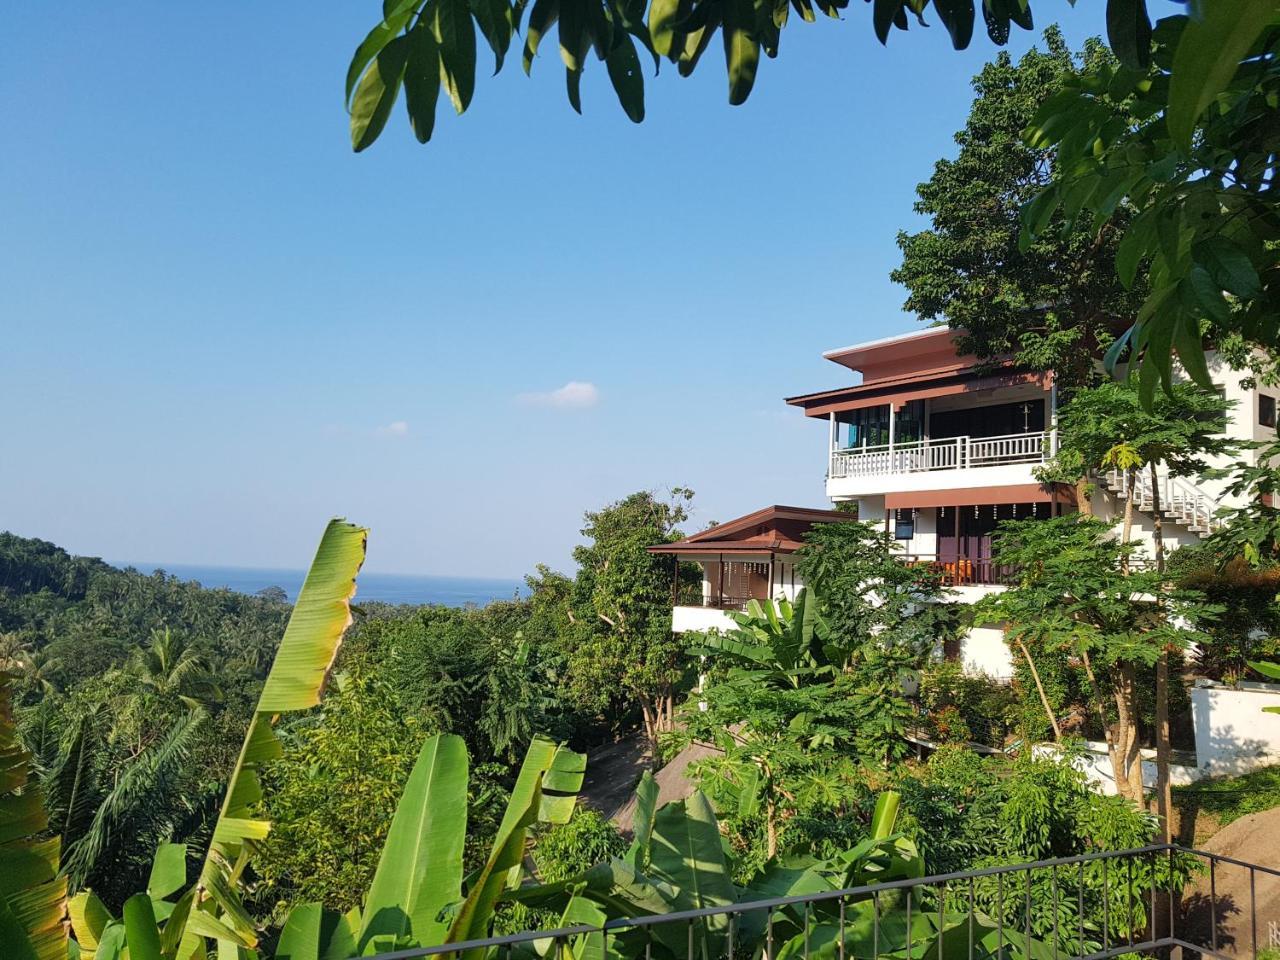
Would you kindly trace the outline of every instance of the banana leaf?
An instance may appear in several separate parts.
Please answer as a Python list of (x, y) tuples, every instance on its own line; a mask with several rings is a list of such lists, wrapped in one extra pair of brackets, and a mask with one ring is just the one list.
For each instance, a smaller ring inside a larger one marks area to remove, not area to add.
[[(451, 943), (486, 937), (497, 901), (507, 888), (517, 883), (529, 829), (535, 822), (564, 823), (568, 821), (585, 773), (585, 757), (539, 735), (530, 744), (488, 858), (473, 881), (450, 926), (445, 942)], [(485, 951), (477, 949), (463, 953), (464, 960), (481, 960)]]
[(68, 942), (65, 920), (67, 913), (67, 886), (65, 877), (59, 876), (61, 838), (34, 839), (48, 828), (49, 819), (44, 806), (44, 790), (31, 778), (30, 754), (21, 747), (13, 721), (9, 689), (12, 677), (0, 673), (0, 942), (5, 946), (5, 955), (26, 960), (67, 960)]
[(393, 944), (404, 937), (419, 944), (437, 944), (448, 931), (448, 922), (439, 918), (448, 905), (462, 901), (463, 850), (466, 832), (468, 759), (464, 741), (457, 735), (436, 735), (425, 742), (400, 799), (365, 902), (358, 947), (362, 954), (373, 939), (389, 938)]
[[(255, 842), (265, 837), (271, 826), (256, 813), (261, 794), (259, 769), (280, 754), (280, 745), (272, 728), (280, 714), (308, 709), (318, 704), (344, 632), (351, 623), (350, 601), (355, 592), (355, 579), (365, 557), (367, 529), (334, 519), (327, 525), (287, 626), (252, 719), (228, 786), (197, 883), (198, 894), (187, 922), (191, 934), (183, 939), (177, 953), (186, 958), (198, 947), (197, 937), (211, 935), (222, 941), (252, 947), (258, 942), (255, 926), (239, 900), (238, 881), (251, 859)], [(195, 917), (198, 912), (217, 920), (216, 926)], [(199, 932), (191, 928), (193, 918), (201, 928)], [(220, 930), (224, 933), (208, 934), (207, 930)]]

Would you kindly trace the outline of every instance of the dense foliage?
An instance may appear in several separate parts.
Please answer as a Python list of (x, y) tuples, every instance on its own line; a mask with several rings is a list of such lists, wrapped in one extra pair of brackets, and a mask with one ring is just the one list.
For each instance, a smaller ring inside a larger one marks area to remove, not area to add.
[(1029, 369), (1054, 371), (1060, 383), (1070, 388), (1096, 380), (1093, 356), (1138, 309), (1143, 288), (1125, 289), (1113, 269), (1120, 232), (1113, 227), (1101, 233), (1061, 216), (1029, 245), (1020, 244), (1022, 207), (1053, 182), (1050, 152), (1024, 144), (1021, 135), (1042, 104), (1072, 80), (1115, 59), (1095, 40), (1077, 57), (1068, 49), (1056, 27), (1044, 35), (1045, 50), (1032, 48), (1016, 64), (1003, 51), (972, 80), (976, 94), (964, 129), (956, 134), (956, 157), (937, 161), (931, 178), (917, 187), (916, 212), (929, 217), (929, 228), (897, 237), (904, 260), (891, 276), (910, 291), (904, 308), (926, 320), (944, 321), (959, 332), (958, 348), (985, 358), (1008, 356)]

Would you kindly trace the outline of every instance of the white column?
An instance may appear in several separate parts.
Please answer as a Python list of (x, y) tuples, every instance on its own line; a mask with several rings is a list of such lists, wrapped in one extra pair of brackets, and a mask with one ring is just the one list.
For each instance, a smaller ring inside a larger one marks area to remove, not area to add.
[(834, 412), (829, 413), (829, 451), (833, 453), (836, 449), (837, 435), (836, 417)]
[(894, 404), (890, 401), (889, 408), (889, 428), (888, 455), (891, 472), (893, 469), (893, 463), (895, 439), (896, 421), (896, 413)]
[(1050, 374), (1051, 378), (1049, 395), (1050, 415), (1050, 436), (1049, 451), (1051, 456), (1056, 455), (1058, 442), (1057, 421), (1057, 389), (1056, 377)]

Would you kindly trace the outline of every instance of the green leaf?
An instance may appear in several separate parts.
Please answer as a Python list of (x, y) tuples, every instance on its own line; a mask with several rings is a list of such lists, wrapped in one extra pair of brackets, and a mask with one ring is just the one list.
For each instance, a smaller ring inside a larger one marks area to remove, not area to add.
[(436, 735), (425, 741), (401, 796), (366, 899), (358, 946), (362, 952), (374, 937), (409, 938), (420, 945), (440, 943), (449, 923), (440, 919), (444, 907), (462, 900), (462, 860), (466, 829), (468, 759), (464, 741), (457, 735)]
[(1145, 70), (1150, 63), (1152, 31), (1152, 26), (1146, 7), (1145, 0), (1107, 0), (1106, 14), (1108, 42), (1112, 50), (1123, 65), (1135, 70)]
[(884, 791), (878, 796), (870, 827), (870, 837), (879, 840), (889, 837), (894, 831), (901, 798), (900, 794), (894, 791)]
[(1022, 224), (1022, 231), (1019, 237), (1019, 248), (1025, 251), (1030, 245), (1047, 227), (1057, 209), (1059, 200), (1059, 186), (1055, 184), (1044, 189), (1022, 208), (1021, 214)]
[(96, 895), (90, 891), (83, 891), (69, 900), (68, 909), (72, 932), (82, 948), (90, 952), (96, 950), (104, 931), (113, 919), (108, 909)]
[(873, 7), (873, 26), (876, 36), (883, 45), (887, 44), (888, 35), (894, 22), (901, 14), (904, 0), (874, 0)]
[(1150, 248), (1155, 239), (1155, 217), (1143, 214), (1135, 218), (1127, 228), (1117, 248), (1116, 255), (1116, 267), (1118, 276), (1126, 288), (1131, 288), (1136, 277), (1137, 268), (1141, 260), (1149, 256)]
[(633, 818), (633, 844), (627, 855), (631, 863), (640, 870), (647, 867), (658, 795), (658, 787), (651, 773), (646, 770), (636, 788), (636, 806)]
[(535, 0), (530, 16), (523, 53), (523, 67), (527, 75), (530, 73), (533, 59), (536, 55), (541, 39), (559, 17), (559, 0)]
[[(559, 758), (562, 751), (574, 758), (580, 771), (585, 768), (585, 757), (560, 748), (546, 738), (538, 736), (531, 742), (512, 790), (504, 816), (495, 835), (489, 856), (471, 883), (466, 897), (455, 914), (445, 942), (458, 942), (486, 936), (497, 900), (508, 885), (511, 872), (522, 863), (528, 828), (538, 821), (543, 799), (542, 790), (544, 776), (559, 764), (561, 775), (558, 782), (559, 788), (581, 788), (581, 772), (576, 775), (576, 786), (564, 760)], [(484, 950), (470, 950), (463, 954), (465, 960), (479, 960)]]
[(346, 916), (327, 910), (315, 902), (294, 905), (287, 917), (279, 938), (273, 960), (346, 960), (357, 955), (356, 942)]
[(1280, 680), (1280, 663), (1276, 663), (1260, 661), (1248, 661), (1249, 667), (1255, 671), (1270, 679)]
[(1183, 366), (1194, 382), (1208, 390), (1213, 390), (1214, 386), (1206, 360), (1203, 347), (1203, 339), (1200, 332), (1198, 318), (1182, 312), (1176, 319), (1173, 334), (1173, 345)]
[(1168, 96), (1167, 125), (1175, 144), (1185, 151), (1191, 148), (1194, 129), (1203, 111), (1227, 86), (1236, 73), (1240, 61), (1280, 13), (1280, 0), (1213, 0), (1202, 5), (1202, 18), (1192, 18), (1184, 30), (1174, 57)]
[(1256, 269), (1245, 252), (1232, 241), (1220, 236), (1213, 236), (1195, 245), (1192, 250), (1193, 259), (1204, 266), (1215, 281), (1224, 289), (1241, 297), (1250, 298), (1261, 296), (1262, 286)]
[(731, 105), (740, 105), (746, 101), (754, 84), (760, 56), (760, 44), (755, 32), (755, 12), (752, 0), (724, 0), (725, 20), (722, 28), (729, 85), (729, 101)]
[(433, 32), (425, 22), (419, 22), (409, 34), (409, 53), (403, 80), (406, 107), (414, 134), (420, 143), (429, 142), (433, 132), (440, 85), (440, 65), (438, 44)]
[(386, 13), (383, 20), (373, 28), (358, 47), (348, 68), (345, 87), (345, 102), (350, 105), (352, 94), (360, 77), (379, 52), (391, 42), (408, 23), (423, 0), (398, 0)]
[[(210, 906), (206, 899), (211, 899), (238, 931), (247, 930), (252, 943), (253, 924), (239, 903), (230, 869), (252, 850), (239, 839), (262, 832), (255, 824), (270, 825), (254, 818), (262, 795), (259, 768), (281, 754), (281, 746), (271, 727), (279, 713), (304, 710), (318, 703), (345, 630), (351, 622), (350, 601), (355, 592), (355, 578), (364, 560), (368, 530), (336, 519), (328, 523), (289, 620), (233, 770), (197, 883), (201, 902), (192, 911), (191, 916)], [(165, 930), (168, 939), (172, 920)], [(242, 864), (235, 877), (241, 876)]]
[(187, 844), (163, 843), (158, 848), (153, 861), (146, 892), (154, 899), (161, 900), (183, 887), (186, 882), (186, 860)]
[(494, 75), (501, 71), (514, 31), (513, 12), (511, 6), (504, 0), (468, 0), (476, 22), (495, 55), (495, 64)]
[(5, 956), (7, 960), (40, 960), (26, 929), (5, 900), (0, 899), (0, 941), (5, 947)]
[(637, 51), (629, 34), (621, 33), (607, 56), (606, 65), (610, 79), (620, 104), (629, 119), (636, 123), (642, 122), (645, 114), (644, 95), (644, 82)]
[(360, 81), (352, 101), (350, 122), (352, 144), (355, 151), (360, 152), (372, 144), (383, 130), (399, 92), (407, 59), (407, 44), (405, 36), (398, 36), (378, 54), (373, 64)]
[(662, 56), (671, 58), (677, 25), (680, 15), (681, 0), (653, 0), (649, 8), (648, 25), (654, 49)]
[(439, 49), (442, 82), (458, 114), (462, 114), (468, 107), (474, 91), (477, 53), (476, 48), (475, 27), (467, 0), (436, 0), (434, 29)]
[(135, 895), (126, 900), (122, 908), (126, 937), (130, 960), (162, 960), (159, 931), (150, 897), (144, 893)]

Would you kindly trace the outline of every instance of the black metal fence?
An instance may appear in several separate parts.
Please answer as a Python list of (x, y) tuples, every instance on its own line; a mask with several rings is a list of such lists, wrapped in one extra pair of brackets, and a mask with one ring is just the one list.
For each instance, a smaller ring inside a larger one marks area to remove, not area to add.
[(1280, 946), (1280, 904), (1280, 865), (1255, 864), (1205, 851), (1161, 844), (1140, 848), (891, 881), (864, 886), (611, 920), (598, 925), (581, 925), (381, 954), (375, 960), (394, 960), (462, 954), (494, 960), (880, 960), (1019, 960), (1097, 960), (1129, 954), (1223, 958), (1255, 957), (1266, 948)]

